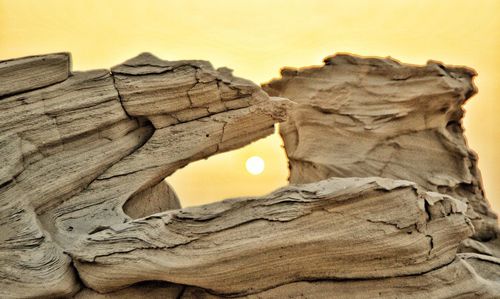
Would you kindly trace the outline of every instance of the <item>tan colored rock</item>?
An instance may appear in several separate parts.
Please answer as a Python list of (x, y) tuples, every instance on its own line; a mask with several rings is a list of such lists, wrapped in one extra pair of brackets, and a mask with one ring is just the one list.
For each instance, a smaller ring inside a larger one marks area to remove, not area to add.
[[(76, 73), (62, 82), (34, 90), (0, 99), (0, 143), (3, 163), (0, 169), (0, 221), (2, 225), (0, 237), (1, 242), (0, 297), (5, 298), (15, 297), (62, 296), (76, 292), (79, 287), (71, 260), (52, 238), (50, 223), (44, 223), (41, 215), (82, 190), (104, 170), (137, 148), (148, 136), (149, 128), (139, 128), (136, 120), (128, 120), (121, 106), (109, 71), (92, 71), (83, 73)], [(25, 82), (36, 81), (40, 75), (38, 71), (23, 72)], [(8, 77), (12, 69), (0, 69), (1, 76)], [(53, 55), (48, 55), (46, 61), (53, 61)], [(47, 77), (53, 76), (47, 71)], [(43, 61), (43, 56), (37, 59)]]
[[(120, 98), (119, 80), (106, 70), (99, 70), (62, 75), (59, 59), (70, 57), (56, 54), (31, 58), (24, 58), (0, 63), (0, 78), (17, 78), (19, 85), (0, 100), (0, 162), (0, 220), (2, 224), (0, 238), (0, 298), (11, 298), (44, 296), (48, 297), (71, 296), (81, 287), (71, 259), (65, 251), (74, 241), (108, 227), (162, 211), (181, 207), (175, 195), (162, 180), (180, 167), (192, 161), (241, 146), (272, 133), (274, 122), (283, 120), (289, 103), (282, 99), (270, 99), (256, 84), (232, 77), (224, 68), (221, 73), (209, 68), (209, 73), (224, 81), (224, 88), (234, 89), (253, 99), (245, 108), (224, 112), (228, 109), (211, 110), (210, 116), (190, 122), (190, 117), (185, 118), (185, 123), (175, 126), (164, 126), (156, 131), (148, 119), (149, 112), (133, 117), (134, 110), (127, 111), (121, 104), (127, 101), (127, 92), (123, 91), (125, 99)], [(176, 88), (176, 82), (181, 82), (185, 77), (176, 73), (173, 78), (151, 75), (143, 83), (171, 84), (174, 88), (166, 91), (160, 86), (152, 86), (162, 93), (148, 96), (150, 114), (155, 115), (155, 106), (165, 107), (183, 97)], [(204, 72), (197, 71), (194, 79), (203, 82), (217, 82)], [(220, 101), (219, 96), (213, 99), (205, 96), (202, 101)], [(39, 79), (41, 71), (46, 73), (45, 81)], [(192, 95), (197, 99), (204, 96), (204, 92)], [(188, 68), (196, 62), (181, 62)], [(186, 114), (197, 106), (179, 112)], [(239, 92), (229, 99), (239, 99)]]
[(172, 299), (179, 298), (184, 289), (183, 286), (160, 282), (147, 282), (138, 284), (118, 291), (104, 294), (99, 293), (87, 288), (83, 289), (74, 296), (75, 299), (119, 299), (123, 298), (130, 299), (141, 299), (145, 298), (152, 299)]
[[(464, 215), (466, 205), (450, 197), (434, 193), (424, 193), (410, 182), (375, 178), (328, 180), (308, 185), (286, 187), (262, 198), (228, 200), (214, 204), (163, 213), (126, 223), (94, 233), (78, 242), (68, 251), (73, 258), (81, 279), (93, 289), (102, 292), (113, 291), (141, 281), (161, 280), (202, 287), (223, 294), (242, 294), (260, 291), (296, 280), (327, 279), (367, 279), (420, 274), (445, 265), (453, 261), (459, 242), (472, 234), (472, 226)], [(203, 268), (203, 275), (198, 274)]]
[(123, 207), (123, 212), (133, 219), (142, 218), (154, 214), (169, 210), (181, 209), (181, 204), (173, 188), (165, 181), (162, 181), (154, 186), (146, 188), (146, 189), (134, 195), (127, 201)]
[(0, 298), (21, 298), (54, 297), (66, 296), (79, 290), (79, 284), (76, 272), (71, 265), (71, 258), (63, 252), (61, 248), (51, 240), (50, 236), (39, 224), (34, 209), (20, 198), (11, 197), (0, 199)]
[[(417, 275), (378, 279), (342, 281), (320, 279), (316, 280), (298, 282), (282, 285), (253, 295), (232, 297), (230, 298), (251, 299), (297, 298), (322, 299), (328, 297), (343, 299), (360, 298), (408, 298), (412, 299), (429, 298), (437, 299), (454, 298), (497, 298), (500, 293), (500, 274), (498, 270), (500, 259), (477, 254), (459, 254), (453, 262), (435, 270)], [(182, 299), (204, 299), (227, 298), (212, 294), (203, 289), (189, 287), (183, 294)]]
[[(181, 210), (179, 200), (164, 178), (191, 162), (240, 147), (272, 133), (275, 122), (285, 121), (294, 104), (287, 99), (270, 97), (252, 82), (232, 76), (230, 68), (215, 69), (206, 61), (165, 61), (145, 53), (111, 69), (69, 73), (69, 54), (54, 54), (0, 62), (0, 78), (10, 78), (0, 83), (0, 298), (50, 297), (103, 298), (204, 298), (208, 297), (293, 298), (356, 297), (463, 298), (472, 295), (488, 298), (499, 297), (497, 246), (490, 214), (482, 193), (474, 159), (469, 152), (457, 124), (461, 116), (460, 104), (471, 94), (470, 71), (459, 68), (397, 66), (396, 62), (345, 57), (327, 60), (336, 66), (341, 76), (332, 82), (318, 74), (319, 81), (331, 84), (313, 92), (308, 79), (297, 85), (286, 80), (272, 83), (273, 92), (289, 84), (287, 92), (315, 97), (313, 106), (299, 102), (291, 121), (283, 127), (287, 150), (292, 160), (292, 180), (299, 182), (327, 178), (341, 160), (346, 178), (332, 178), (303, 185), (289, 185), (264, 197), (234, 199)], [(372, 177), (363, 172), (353, 175), (359, 165), (340, 152), (331, 157), (327, 151), (353, 149), (352, 155), (359, 155), (372, 138), (377, 145), (382, 135), (400, 145), (384, 161), (386, 145), (383, 141), (369, 166), (388, 165)], [(411, 161), (413, 152), (425, 155), (431, 160), (403, 171), (392, 164), (393, 156)], [(434, 150), (443, 175), (437, 175), (426, 168), (433, 159), (422, 142), (428, 142)], [(315, 157), (311, 168), (305, 167), (300, 157)], [(384, 81), (396, 68), (393, 85)], [(350, 133), (341, 141), (335, 135), (337, 131)], [(378, 95), (385, 92), (391, 101), (380, 101)], [(378, 118), (389, 109), (398, 115)], [(337, 93), (340, 107), (328, 97)], [(353, 115), (336, 115), (338, 109), (344, 109)], [(440, 128), (449, 118), (453, 122), (445, 129)], [(395, 180), (399, 175), (413, 181)], [(403, 104), (408, 114), (399, 114)], [(351, 138), (360, 148), (345, 141)], [(476, 227), (476, 239), (469, 239)], [(452, 108), (440, 110), (444, 103)], [(347, 87), (338, 82), (350, 82)]]
[(462, 106), (477, 91), (471, 79), (477, 74), (472, 70), (464, 67), (445, 66), (438, 62), (430, 61), (424, 66), (404, 65), (393, 59), (365, 58), (343, 54), (325, 58), (323, 66), (298, 69), (286, 68), (282, 70), (282, 78), (274, 80), (264, 85), (264, 89), (273, 95), (286, 97), (298, 103), (292, 112), (290, 121), (280, 127), (290, 164), (290, 182), (297, 183), (318, 181), (330, 177), (357, 177), (376, 176), (413, 181), (428, 190), (448, 194), (469, 203), (472, 208), (469, 215), (473, 220), (476, 231), (474, 239), (485, 242), (495, 240), (498, 235), (497, 218), (485, 198), (475, 153), (467, 147), (461, 122), (464, 112)]
[(0, 99), (5, 96), (26, 91), (44, 87), (66, 80), (70, 74), (70, 57), (69, 53), (58, 53), (53, 54), (27, 57), (9, 60), (0, 61)]
[[(156, 185), (176, 170), (186, 165), (190, 162), (204, 158), (214, 154), (240, 147), (272, 133), (274, 121), (279, 120), (285, 108), (286, 101), (278, 100), (271, 100), (254, 107), (244, 108), (197, 120), (156, 130), (147, 142), (143, 146), (110, 167), (86, 187), (83, 191), (44, 214), (45, 220), (55, 226), (54, 237), (61, 243), (66, 243), (70, 245), (82, 234), (94, 233), (112, 225), (129, 221), (130, 217), (121, 209), (127, 201), (140, 192)], [(136, 214), (129, 209), (129, 215)]]
[(265, 101), (268, 97), (257, 85), (250, 81), (232, 76), (232, 70), (225, 68), (215, 70), (209, 62), (203, 61), (163, 61), (148, 53), (144, 53), (111, 69), (125, 109), (132, 116), (144, 116), (149, 118), (157, 129), (176, 123), (181, 123), (200, 118), (220, 112), (247, 107)]

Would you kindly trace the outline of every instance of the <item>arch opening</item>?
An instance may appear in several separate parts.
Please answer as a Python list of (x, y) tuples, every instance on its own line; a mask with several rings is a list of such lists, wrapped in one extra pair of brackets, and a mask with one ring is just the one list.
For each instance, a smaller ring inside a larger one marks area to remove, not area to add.
[[(289, 173), (287, 156), (283, 147), (283, 142), (278, 132), (278, 125), (275, 125), (274, 134), (258, 140), (241, 148), (212, 156), (206, 159), (193, 162), (175, 172), (164, 180), (175, 190), (182, 208), (187, 207), (201, 205), (219, 201), (229, 198), (251, 196), (258, 196), (266, 194), (280, 187), (287, 185)], [(251, 160), (250, 164), (260, 159), (264, 163), (262, 171), (257, 171), (260, 166), (258, 162), (250, 167), (254, 173), (250, 172), (247, 167), (249, 159), (259, 157)]]

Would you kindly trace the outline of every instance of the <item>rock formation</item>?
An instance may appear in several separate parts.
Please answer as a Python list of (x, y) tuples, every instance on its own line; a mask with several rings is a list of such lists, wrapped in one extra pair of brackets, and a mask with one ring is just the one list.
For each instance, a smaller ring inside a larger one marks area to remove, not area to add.
[(470, 68), (445, 66), (438, 62), (430, 61), (424, 66), (404, 65), (393, 59), (364, 58), (341, 54), (324, 59), (325, 66), (299, 69), (286, 68), (282, 70), (282, 78), (274, 80), (263, 86), (269, 94), (284, 96), (299, 104), (291, 113), (290, 120), (280, 127), (289, 161), (291, 183), (308, 183), (331, 177), (357, 177), (378, 176), (415, 182), (427, 190), (450, 195), (469, 204), (468, 216), (473, 221), (475, 229), (474, 240), (484, 242), (479, 244), (470, 240), (464, 243), (468, 250), (489, 254), (493, 251), (500, 257), (500, 245), (497, 238), (498, 234), (497, 217), (491, 210), (484, 196), (476, 154), (467, 147), (461, 123), (464, 112), (461, 106), (477, 91), (472, 81), (476, 73)]
[[(72, 72), (69, 54), (61, 53), (0, 61), (0, 298), (52, 297), (97, 298), (279, 298), (372, 297), (444, 298), (477, 296), (491, 298), (500, 296), (500, 264), (496, 220), (484, 197), (475, 155), (467, 148), (461, 129), (462, 103), (474, 93), (471, 70), (431, 63), (424, 67), (402, 65), (392, 60), (368, 59), (343, 55), (327, 59), (325, 67), (283, 71), (283, 78), (264, 85), (270, 94), (289, 98), (271, 97), (253, 82), (232, 76), (230, 68), (215, 69), (206, 61), (165, 61), (145, 53), (107, 70)], [(274, 124), (283, 121), (282, 132), (290, 162), (292, 184), (263, 197), (230, 199), (208, 205), (181, 209), (176, 193), (163, 179), (190, 162), (240, 147), (272, 133)]]

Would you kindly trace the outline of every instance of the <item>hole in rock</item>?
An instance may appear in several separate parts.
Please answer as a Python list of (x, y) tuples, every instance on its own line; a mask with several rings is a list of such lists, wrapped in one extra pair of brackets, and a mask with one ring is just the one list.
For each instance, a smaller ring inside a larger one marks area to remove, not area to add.
[(281, 137), (275, 128), (275, 133), (265, 138), (256, 141), (242, 148), (212, 156), (207, 159), (193, 162), (176, 172), (166, 179), (175, 191), (180, 201), (182, 207), (196, 206), (235, 197), (264, 195), (278, 188), (288, 184), (288, 162)]

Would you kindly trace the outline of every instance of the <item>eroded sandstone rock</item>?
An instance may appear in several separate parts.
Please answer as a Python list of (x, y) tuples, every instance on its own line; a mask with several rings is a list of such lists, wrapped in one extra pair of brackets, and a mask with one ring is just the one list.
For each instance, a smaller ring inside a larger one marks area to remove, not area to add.
[[(156, 108), (168, 106), (168, 113), (180, 111), (188, 114), (204, 105), (178, 106), (176, 101), (187, 96), (190, 91), (184, 88), (184, 77), (172, 70), (173, 77), (163, 78), (165, 74), (135, 73), (130, 81), (139, 80), (144, 86), (153, 85), (153, 93), (146, 98), (151, 104), (140, 103), (141, 114), (135, 113), (134, 106), (127, 108), (128, 98), (127, 90), (119, 85), (124, 74), (116, 75), (106, 70), (100, 70), (68, 74), (69, 56), (65, 54), (42, 56), (9, 61), (0, 63), (0, 78), (10, 78), (0, 82), (0, 88), (5, 96), (0, 99), (0, 146), (2, 164), (0, 170), (0, 203), (1, 243), (0, 298), (74, 295), (81, 285), (71, 259), (64, 251), (77, 240), (123, 222), (171, 208), (179, 208), (172, 194), (164, 192), (163, 178), (192, 161), (241, 146), (272, 133), (275, 122), (284, 120), (286, 108), (290, 103), (283, 99), (271, 99), (255, 84), (232, 76), (225, 68), (219, 73), (206, 62), (189, 62), (169, 63), (145, 54), (138, 56), (135, 61), (147, 59), (150, 64), (174, 64), (183, 69), (194, 69), (192, 80), (220, 84), (224, 99), (229, 102), (242, 100), (246, 105), (226, 105), (208, 115), (196, 115), (183, 119), (184, 123), (177, 125), (170, 124), (155, 128), (151, 123), (155, 117), (166, 111)], [(133, 66), (128, 62), (127, 68), (143, 72), (141, 65)], [(221, 96), (209, 96), (210, 102), (221, 101)], [(149, 206), (142, 208), (140, 201)], [(114, 68), (120, 71), (125, 65)], [(39, 72), (46, 73), (45, 79)], [(129, 215), (123, 211), (124, 205)]]
[(137, 284), (118, 291), (102, 294), (87, 288), (83, 289), (74, 296), (75, 299), (120, 299), (124, 298), (129, 299), (141, 299), (143, 298), (152, 299), (179, 298), (185, 289), (185, 286), (156, 281), (150, 281)]
[[(215, 69), (206, 61), (163, 61), (146, 52), (111, 69), (70, 73), (69, 54), (55, 54), (0, 61), (0, 297), (151, 298), (222, 298), (226, 297), (275, 298), (376, 297), (441, 298), (477, 296), (491, 299), (500, 295), (499, 260), (496, 255), (494, 218), (484, 198), (473, 154), (466, 148), (460, 125), (461, 105), (474, 91), (471, 81), (472, 72), (462, 68), (448, 68), (432, 63), (425, 67), (402, 66), (391, 60), (363, 59), (346, 56), (328, 59), (325, 68), (285, 72), (285, 78), (266, 87), (274, 93), (286, 94), (299, 104), (269, 96), (253, 83), (233, 76), (228, 68)], [(285, 121), (291, 109), (293, 118), (283, 127), (286, 148), (291, 160), (291, 181), (312, 183), (286, 186), (264, 197), (232, 199), (182, 210), (175, 192), (163, 179), (190, 162), (246, 145), (273, 132), (274, 123)]]
[(226, 68), (214, 69), (208, 61), (163, 61), (146, 52), (138, 56), (112, 68), (116, 86), (120, 94), (124, 108), (132, 116), (147, 116), (157, 129), (173, 124), (185, 122), (225, 111), (248, 107), (267, 100), (268, 96), (253, 82), (232, 76), (232, 71)]
[(477, 74), (470, 68), (447, 66), (431, 60), (424, 66), (406, 65), (392, 59), (366, 58), (342, 54), (325, 58), (323, 66), (298, 69), (284, 68), (281, 73), (283, 77), (264, 84), (264, 89), (272, 95), (287, 97), (298, 104), (290, 114), (290, 120), (280, 127), (290, 165), (290, 183), (312, 182), (331, 177), (355, 177), (378, 176), (412, 181), (429, 190), (450, 195), (470, 204), (469, 216), (473, 221), (475, 228), (474, 240), (492, 243), (467, 247), (484, 253), (491, 249), (481, 250), (482, 246), (492, 246), (499, 249), (497, 218), (485, 198), (475, 153), (467, 147), (462, 125), (463, 105), (477, 91), (471, 79)]
[(140, 218), (165, 211), (170, 210), (180, 209), (181, 205), (176, 193), (173, 189), (167, 182), (163, 180), (155, 186), (149, 187), (132, 196), (123, 206), (123, 211), (129, 216), (134, 219)]
[(9, 60), (0, 61), (0, 83), (0, 98), (8, 95), (44, 87), (66, 80), (70, 74), (70, 58), (68, 53), (53, 54), (27, 57)]
[(348, 179), (332, 179), (308, 185), (286, 187), (261, 198), (236, 199), (154, 215), (91, 234), (68, 248), (84, 284), (100, 292), (110, 292), (141, 281), (161, 280), (202, 287), (221, 294), (241, 294), (254, 293), (297, 280), (328, 279), (368, 279), (420, 274), (453, 262), (459, 242), (472, 234), (472, 227), (465, 215), (466, 204), (447, 196), (423, 192), (411, 182), (377, 178)]
[[(320, 279), (309, 281), (304, 281), (286, 284), (252, 295), (233, 297), (231, 298), (262, 299), (285, 298), (323, 298), (327, 297), (342, 298), (409, 298), (413, 299), (430, 298), (497, 298), (500, 291), (500, 275), (498, 269), (500, 260), (479, 254), (469, 253), (457, 255), (453, 262), (437, 269), (418, 275), (403, 276), (390, 278), (345, 281)], [(180, 298), (212, 299), (220, 298), (220, 296), (212, 294), (203, 289), (188, 287)]]

